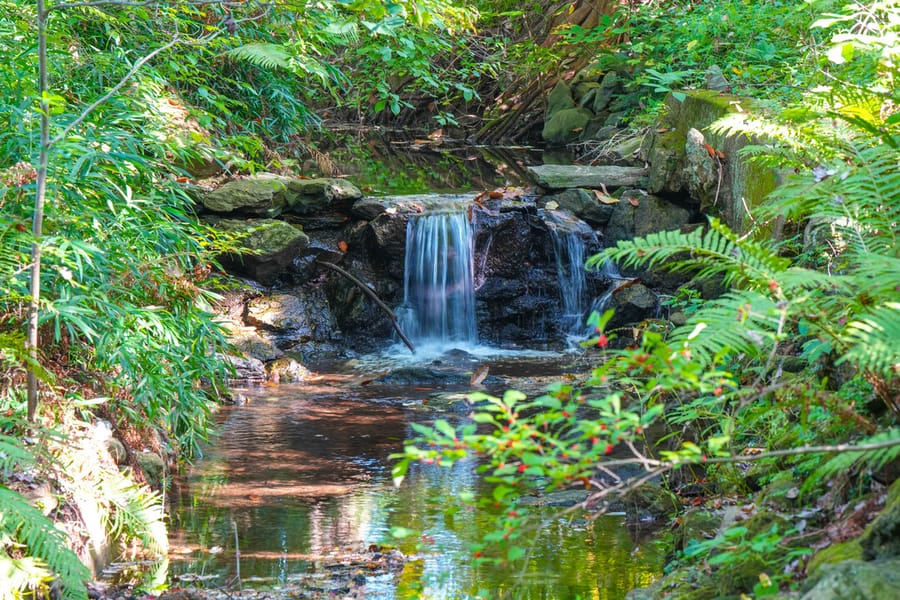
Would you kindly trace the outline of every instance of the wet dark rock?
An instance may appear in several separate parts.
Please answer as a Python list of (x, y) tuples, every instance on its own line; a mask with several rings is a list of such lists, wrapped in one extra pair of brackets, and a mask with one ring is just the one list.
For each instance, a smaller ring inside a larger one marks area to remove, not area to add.
[(369, 221), (376, 218), (386, 211), (389, 207), (389, 203), (379, 198), (365, 197), (354, 202), (351, 211), (352, 216), (358, 219)]
[(402, 276), (402, 261), (405, 254), (405, 239), (409, 215), (383, 213), (370, 222), (368, 227), (373, 245), (372, 251), (377, 254), (371, 257), (380, 263), (390, 265), (396, 269), (399, 261), (399, 271), (397, 275)]
[(215, 227), (225, 231), (244, 235), (240, 242), (242, 247), (254, 252), (253, 254), (229, 255), (221, 257), (222, 265), (231, 272), (248, 277), (265, 285), (271, 285), (283, 274), (299, 250), (309, 245), (309, 238), (302, 230), (285, 222), (271, 219), (247, 220), (220, 219), (215, 223)]
[(281, 213), (286, 205), (285, 193), (287, 189), (289, 178), (269, 173), (261, 173), (247, 178), (228, 182), (216, 189), (202, 196), (201, 201), (204, 207), (210, 211), (222, 214), (237, 213), (255, 216), (275, 217)]
[(648, 174), (647, 170), (637, 167), (606, 166), (562, 165), (548, 165), (544, 165), (528, 167), (529, 172), (533, 175), (540, 186), (549, 190), (558, 190), (576, 188), (600, 189), (605, 186), (609, 191), (621, 187), (640, 187)]
[(615, 314), (610, 321), (608, 326), (613, 329), (630, 324), (638, 323), (649, 318), (655, 318), (658, 306), (658, 298), (651, 290), (642, 284), (638, 283), (621, 290), (613, 295), (608, 305), (615, 310)]
[(614, 205), (601, 203), (596, 194), (584, 189), (571, 189), (545, 197), (546, 201), (555, 201), (560, 208), (570, 211), (576, 216), (591, 225), (598, 228), (604, 226), (609, 222), (614, 210)]

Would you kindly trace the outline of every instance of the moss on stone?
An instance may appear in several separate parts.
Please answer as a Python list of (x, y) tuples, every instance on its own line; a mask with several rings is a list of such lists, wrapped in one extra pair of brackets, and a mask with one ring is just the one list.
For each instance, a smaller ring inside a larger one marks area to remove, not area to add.
[(833, 544), (819, 551), (812, 557), (807, 566), (807, 574), (810, 576), (816, 575), (823, 565), (838, 563), (847, 560), (862, 560), (862, 548), (858, 539), (853, 539), (844, 542)]

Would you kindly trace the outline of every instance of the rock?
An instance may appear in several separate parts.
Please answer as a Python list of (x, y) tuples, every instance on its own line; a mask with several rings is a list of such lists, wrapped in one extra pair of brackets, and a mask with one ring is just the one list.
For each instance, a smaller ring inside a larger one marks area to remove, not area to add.
[(821, 568), (826, 565), (838, 563), (847, 560), (862, 560), (862, 548), (858, 539), (852, 539), (847, 541), (833, 544), (817, 552), (810, 560), (806, 569), (807, 574), (811, 577), (817, 575)]
[[(709, 90), (695, 90), (668, 94), (666, 101), (667, 110), (646, 137), (641, 150), (641, 157), (651, 165), (646, 189), (652, 193), (680, 193), (688, 189), (684, 179), (689, 130), (693, 128), (703, 135), (705, 142), (721, 156), (722, 181), (720, 187), (716, 176), (716, 185), (719, 189), (717, 210), (728, 225), (739, 233), (744, 231), (746, 210), (751, 210), (761, 202), (765, 196), (777, 186), (781, 177), (777, 171), (751, 162), (740, 154), (741, 149), (751, 143), (760, 143), (759, 139), (751, 139), (743, 135), (728, 135), (709, 129), (713, 123), (728, 115), (738, 115), (742, 118), (750, 118), (758, 108), (755, 100), (722, 94)], [(694, 198), (699, 203), (703, 198)]]
[(337, 178), (319, 178), (315, 179), (292, 179), (287, 182), (286, 199), (289, 212), (300, 215), (308, 215), (322, 210), (326, 207), (333, 205), (339, 208), (349, 209), (355, 201), (363, 197), (362, 192), (353, 184), (343, 179)]
[(696, 128), (690, 128), (687, 133), (685, 148), (684, 164), (681, 177), (685, 187), (692, 198), (699, 201), (701, 207), (717, 206), (718, 202), (718, 197), (721, 192), (720, 170), (724, 169), (724, 165), (720, 167), (721, 161), (709, 154), (705, 137)]
[(250, 324), (262, 328), (268, 333), (268, 337), (279, 347), (291, 347), (300, 342), (319, 341), (328, 341), (341, 337), (323, 290), (316, 288), (295, 290), (290, 294), (275, 294), (253, 299), (248, 303), (246, 321)]
[(614, 94), (621, 89), (621, 83), (618, 74), (612, 70), (604, 75), (599, 87), (595, 93), (592, 110), (596, 115), (607, 109)]
[(614, 205), (614, 209), (605, 230), (605, 240), (607, 245), (613, 245), (619, 241), (627, 240), (662, 231), (679, 229), (693, 220), (692, 211), (656, 196), (634, 190), (623, 193), (619, 203)]
[(265, 369), (269, 380), (284, 383), (300, 382), (304, 380), (310, 375), (310, 371), (305, 367), (293, 359), (288, 357), (284, 357), (273, 361), (265, 365)]
[(900, 557), (900, 478), (892, 484), (887, 495), (885, 507), (876, 519), (869, 524), (860, 540), (864, 558), (868, 560)]
[(704, 77), (704, 87), (707, 89), (722, 93), (730, 94), (732, 91), (731, 86), (725, 77), (721, 69), (718, 65), (712, 65), (706, 70)]
[(572, 96), (571, 88), (563, 81), (559, 81), (553, 88), (548, 96), (546, 114), (545, 120), (549, 120), (557, 113), (561, 111), (575, 108), (576, 104)]
[(234, 380), (243, 383), (259, 383), (266, 380), (266, 369), (261, 360), (247, 356), (236, 356), (232, 354), (219, 354), (219, 358), (231, 365), (234, 370)]
[(165, 480), (165, 464), (162, 458), (157, 454), (153, 452), (139, 452), (135, 454), (135, 459), (145, 478), (146, 483), (152, 488), (158, 490), (162, 489), (163, 484)]
[(647, 588), (640, 588), (630, 591), (626, 596), (626, 600), (710, 600), (721, 598), (708, 573), (698, 567), (687, 567), (675, 571), (667, 575)]
[(115, 438), (111, 437), (104, 440), (104, 445), (113, 461), (118, 465), (124, 464), (127, 459), (127, 452), (123, 443)]
[(605, 186), (609, 191), (622, 187), (639, 187), (644, 183), (648, 172), (644, 168), (613, 166), (555, 165), (528, 166), (530, 173), (541, 187), (550, 190), (558, 190), (576, 188), (600, 189)]
[(378, 198), (367, 197), (357, 200), (353, 205), (351, 211), (352, 216), (360, 220), (370, 221), (376, 218), (386, 211), (389, 207), (388, 203)]
[(614, 204), (605, 204), (600, 202), (597, 195), (591, 191), (577, 188), (563, 191), (549, 196), (545, 196), (545, 200), (556, 202), (561, 209), (568, 210), (580, 219), (595, 227), (601, 227), (607, 224), (611, 217), (614, 210)]
[(599, 82), (583, 81), (576, 84), (572, 87), (572, 96), (579, 106), (587, 108), (590, 110), (591, 106), (588, 106), (588, 102), (584, 99), (590, 94), (590, 102), (592, 105), (594, 96), (596, 89), (600, 88)]
[(222, 256), (221, 262), (228, 270), (255, 280), (265, 285), (272, 285), (291, 263), (298, 251), (309, 244), (309, 238), (302, 230), (283, 221), (264, 219), (246, 221), (223, 219), (214, 224), (218, 229), (246, 235), (239, 241), (242, 247), (255, 252), (251, 254)]
[(822, 566), (817, 575), (808, 580), (802, 600), (868, 600), (900, 598), (900, 559), (895, 558), (869, 562), (849, 560), (835, 564)]
[(698, 542), (714, 537), (718, 532), (722, 519), (722, 515), (696, 508), (690, 508), (681, 517), (679, 526), (674, 533), (673, 545), (676, 550), (683, 550), (689, 546), (691, 542)]
[(606, 118), (603, 123), (604, 127), (610, 127), (621, 128), (625, 124), (625, 120), (627, 113), (624, 111), (617, 111), (609, 114)]
[(610, 300), (609, 307), (615, 309), (615, 314), (609, 322), (608, 327), (613, 329), (630, 324), (638, 323), (646, 319), (655, 317), (658, 306), (658, 299), (654, 293), (644, 285), (636, 283), (614, 294)]
[(254, 327), (238, 327), (234, 326), (229, 328), (229, 339), (236, 349), (243, 354), (250, 357), (255, 358), (263, 362), (275, 360), (283, 356), (284, 352), (267, 339), (260, 335)]
[(222, 214), (237, 213), (255, 216), (276, 217), (281, 213), (286, 204), (285, 193), (289, 179), (271, 173), (262, 173), (247, 178), (228, 182), (201, 197), (201, 202), (206, 209), (213, 212)]
[(542, 137), (548, 144), (564, 145), (577, 140), (593, 116), (590, 110), (583, 108), (571, 108), (558, 111), (545, 121), (542, 132)]
[(622, 495), (621, 500), (629, 519), (643, 521), (664, 518), (675, 513), (681, 509), (681, 503), (673, 493), (658, 484), (652, 483), (647, 483)]

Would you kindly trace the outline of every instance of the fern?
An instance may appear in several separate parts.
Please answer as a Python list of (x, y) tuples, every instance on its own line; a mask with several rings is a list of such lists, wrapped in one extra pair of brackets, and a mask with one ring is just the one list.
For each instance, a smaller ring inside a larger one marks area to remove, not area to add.
[(5, 542), (2, 546), (20, 545), (27, 558), (19, 559), (11, 557), (4, 547), (0, 547), (0, 597), (7, 598), (25, 597), (25, 590), (41, 588), (50, 579), (57, 576), (64, 599), (87, 599), (85, 583), (90, 577), (89, 571), (68, 546), (68, 541), (63, 532), (56, 528), (52, 522), (17, 493), (0, 485), (0, 540)]
[(139, 485), (119, 472), (105, 474), (100, 483), (98, 499), (107, 505), (106, 519), (107, 529), (115, 538), (138, 538), (145, 549), (159, 556), (165, 555), (168, 550), (167, 532), (165, 522), (165, 515), (161, 498), (158, 494), (146, 486)]
[(241, 45), (228, 51), (226, 55), (234, 60), (245, 61), (257, 66), (268, 69), (282, 69), (288, 71), (293, 71), (293, 66), (292, 57), (282, 45), (270, 43), (254, 43)]
[(838, 364), (848, 362), (865, 371), (870, 371), (887, 380), (897, 377), (900, 372), (900, 316), (900, 302), (888, 302), (865, 313), (858, 315), (858, 319), (849, 324), (846, 333), (850, 346), (844, 355), (838, 360)]
[(30, 465), (35, 462), (35, 458), (29, 451), (22, 447), (21, 443), (18, 439), (8, 436), (0, 435), (0, 470), (4, 476), (8, 476), (15, 469)]
[[(811, 473), (802, 486), (804, 492), (811, 490), (821, 483), (839, 474), (851, 471), (870, 470), (877, 470), (900, 457), (900, 443), (877, 449), (860, 452), (840, 452), (836, 454)], [(895, 428), (888, 431), (882, 432), (860, 441), (859, 443), (869, 445), (894, 442), (900, 442), (900, 429)]]
[(696, 271), (699, 278), (706, 278), (720, 274), (724, 275), (726, 284), (748, 284), (752, 287), (765, 285), (774, 280), (789, 267), (790, 261), (777, 255), (769, 244), (740, 239), (725, 225), (713, 217), (706, 231), (698, 229), (686, 234), (676, 231), (659, 232), (629, 241), (620, 241), (616, 247), (606, 249), (587, 260), (587, 268), (598, 268), (607, 261), (612, 261), (623, 267), (645, 266), (650, 267), (661, 266), (669, 270), (682, 271)]

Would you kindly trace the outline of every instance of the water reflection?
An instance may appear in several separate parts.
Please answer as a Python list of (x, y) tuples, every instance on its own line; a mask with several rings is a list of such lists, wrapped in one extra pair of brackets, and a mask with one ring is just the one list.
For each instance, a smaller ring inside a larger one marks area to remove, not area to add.
[[(427, 420), (428, 414), (403, 406), (411, 402), (402, 389), (345, 386), (283, 387), (246, 392), (247, 403), (225, 410), (221, 437), (182, 483), (177, 522), (173, 524), (173, 575), (215, 575), (219, 586), (240, 574), (242, 579), (263, 578), (270, 582), (286, 582), (301, 574), (323, 570), (337, 548), (364, 548), (373, 543), (395, 543), (405, 554), (419, 556), (391, 574), (374, 568), (366, 577), (366, 598), (463, 598), (485, 593), (488, 597), (541, 598), (622, 598), (629, 589), (649, 582), (661, 567), (661, 557), (652, 543), (636, 543), (621, 517), (604, 517), (593, 522), (552, 520), (542, 535), (530, 541), (528, 562), (514, 571), (473, 568), (471, 544), (477, 541), (487, 517), (465, 509), (448, 517), (446, 509), (460, 492), (477, 492), (479, 483), (472, 464), (459, 463), (451, 469), (415, 465), (399, 490), (391, 485), (388, 455), (401, 449), (403, 438), (412, 435), (410, 423)], [(394, 541), (388, 532), (397, 525), (418, 531), (421, 535)]]

